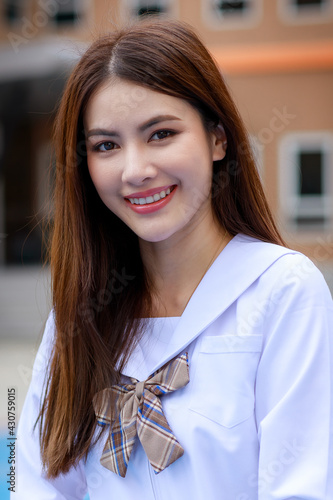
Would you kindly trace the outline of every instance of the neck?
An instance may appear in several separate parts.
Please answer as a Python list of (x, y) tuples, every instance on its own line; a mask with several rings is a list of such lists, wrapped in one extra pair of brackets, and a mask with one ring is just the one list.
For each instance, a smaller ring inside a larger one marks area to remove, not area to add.
[(153, 287), (153, 316), (180, 316), (187, 304), (194, 291), (210, 266), (226, 245), (231, 240), (231, 236), (216, 223), (210, 225), (205, 224), (204, 228), (193, 230), (187, 234), (174, 235), (166, 241), (154, 242), (140, 241), (140, 246), (143, 262), (149, 274)]

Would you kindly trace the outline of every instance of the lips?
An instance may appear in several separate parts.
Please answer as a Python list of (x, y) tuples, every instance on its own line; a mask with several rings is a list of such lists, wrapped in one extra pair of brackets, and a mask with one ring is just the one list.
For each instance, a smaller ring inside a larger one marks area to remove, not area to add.
[(130, 197), (125, 197), (125, 201), (133, 211), (139, 214), (151, 214), (158, 211), (166, 206), (172, 199), (177, 189), (177, 185), (154, 189), (144, 192), (131, 194)]

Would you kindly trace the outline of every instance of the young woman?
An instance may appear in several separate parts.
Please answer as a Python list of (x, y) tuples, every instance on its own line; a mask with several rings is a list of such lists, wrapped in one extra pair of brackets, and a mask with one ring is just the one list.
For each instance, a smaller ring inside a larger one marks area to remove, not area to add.
[(18, 473), (16, 499), (82, 499), (88, 491), (91, 499), (228, 500), (327, 500), (333, 498), (332, 466), (332, 300), (321, 274), (305, 256), (284, 247), (264, 197), (244, 126), (217, 67), (190, 27), (175, 21), (146, 20), (95, 41), (79, 61), (67, 84), (56, 122), (57, 163), (54, 224), (51, 256), (53, 307), (36, 361), (32, 381), (20, 421), (18, 441)]

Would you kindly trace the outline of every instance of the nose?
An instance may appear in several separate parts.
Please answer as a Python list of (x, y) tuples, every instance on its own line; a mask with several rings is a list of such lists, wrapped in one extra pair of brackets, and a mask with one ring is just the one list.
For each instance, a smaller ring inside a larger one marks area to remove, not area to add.
[(147, 153), (143, 148), (136, 146), (132, 146), (127, 149), (124, 155), (124, 160), (122, 174), (122, 182), (134, 185), (141, 185), (147, 180), (154, 178), (156, 175), (157, 170), (156, 167)]

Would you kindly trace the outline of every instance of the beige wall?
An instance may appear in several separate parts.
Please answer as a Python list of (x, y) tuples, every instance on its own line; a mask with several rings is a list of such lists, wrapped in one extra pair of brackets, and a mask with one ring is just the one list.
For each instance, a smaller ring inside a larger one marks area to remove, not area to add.
[(289, 24), (281, 19), (278, 9), (278, 4), (285, 0), (260, 0), (257, 2), (263, 6), (259, 10), (259, 14), (252, 26), (247, 28), (245, 23), (233, 23), (233, 29), (215, 29), (213, 23), (205, 22), (202, 15), (203, 5), (209, 5), (209, 0), (190, 0), (180, 1), (180, 17), (197, 27), (206, 43), (211, 44), (219, 43), (228, 45), (233, 44), (238, 44), (274, 42), (278, 43), (282, 41), (287, 42), (313, 39), (318, 40), (327, 38), (332, 39), (332, 34), (333, 18), (323, 17), (323, 22), (319, 23), (313, 23), (314, 19), (312, 16), (312, 22), (304, 24)]
[[(306, 52), (310, 44), (317, 44), (322, 41), (321, 51), (326, 45), (333, 48), (333, 6), (331, 12), (319, 19), (312, 17), (302, 24), (289, 23), (281, 18), (277, 7), (286, 0), (257, 0), (262, 7), (251, 27), (242, 26), (240, 22), (231, 29), (218, 28), (208, 21), (203, 12), (203, 5), (208, 4), (208, 0), (173, 0), (173, 12), (176, 17), (192, 24), (212, 51), (220, 50), (218, 59), (249, 131), (262, 143), (262, 158), (264, 166), (263, 177), (269, 199), (275, 213), (280, 215), (278, 185), (278, 160), (279, 142), (284, 135), (294, 131), (312, 131), (321, 130), (333, 132), (332, 94), (333, 82), (333, 49), (331, 56), (326, 54), (322, 65), (318, 66), (314, 56), (307, 65)], [(8, 46), (8, 33), (12, 32), (25, 37), (24, 27), (30, 22), (35, 27), (34, 34), (27, 38), (27, 46), (30, 41), (37, 43), (51, 37), (56, 37), (74, 40), (89, 40), (99, 33), (107, 31), (114, 25), (118, 25), (128, 18), (128, 12), (124, 6), (128, 0), (82, 0), (86, 10), (86, 17), (76, 28), (57, 29), (49, 22), (42, 23), (41, 7), (36, 0), (34, 6), (29, 10), (27, 1), (26, 21), (20, 20), (17, 25), (9, 27), (0, 22), (0, 39)], [(296, 234), (288, 236), (295, 247), (299, 245), (305, 253), (312, 254), (320, 236), (318, 233), (312, 235), (308, 233), (306, 239)], [(277, 50), (278, 68), (271, 64), (265, 68), (265, 60), (261, 60), (261, 66), (256, 64), (267, 47)], [(301, 48), (295, 57), (304, 57), (301, 67), (284, 64), (289, 46)], [(282, 126), (277, 126), (279, 113), (291, 115)], [(322, 235), (333, 249), (332, 231)], [(229, 63), (235, 53), (238, 62), (236, 68)], [(222, 48), (225, 48), (225, 56), (226, 64), (224, 69)], [(333, 250), (329, 259), (333, 264)]]
[[(264, 166), (264, 182), (274, 211), (278, 211), (278, 201), (277, 182), (278, 144), (282, 136), (293, 131), (306, 131), (325, 130), (333, 132), (333, 71), (324, 71), (316, 73), (309, 72), (290, 74), (226, 76), (228, 82), (249, 132), (257, 137), (262, 146)], [(280, 113), (285, 115), (285, 111), (288, 115), (280, 119)]]
[[(209, 9), (209, 0), (171, 0), (171, 11), (173, 15), (192, 24), (199, 32), (205, 43), (226, 45), (256, 43), (262, 44), (268, 43), (292, 42), (333, 39), (333, 13), (317, 19), (311, 15), (306, 22), (300, 24), (286, 21), (279, 14), (278, 4), (282, 4), (285, 0), (257, 0), (259, 6), (258, 15), (249, 28), (245, 22), (231, 23), (232, 29), (224, 28), (222, 22), (218, 28), (217, 24), (209, 20)], [(91, 35), (111, 28), (113, 24), (118, 25), (128, 18), (128, 10), (125, 5), (132, 0), (81, 0), (79, 4), (84, 6), (85, 16), (82, 22), (74, 28), (64, 28), (60, 30), (47, 21), (48, 9), (45, 5), (50, 4), (49, 9), (52, 9), (53, 0), (45, 0), (45, 4), (40, 3), (36, 0), (31, 2), (23, 2), (24, 8), (23, 14), (25, 20), (21, 19), (16, 25), (9, 26), (4, 23), (2, 16), (0, 16), (0, 39), (5, 41), (10, 31), (22, 36), (27, 32), (31, 33), (31, 23), (34, 28), (36, 37), (42, 37), (48, 34), (90, 39)]]

